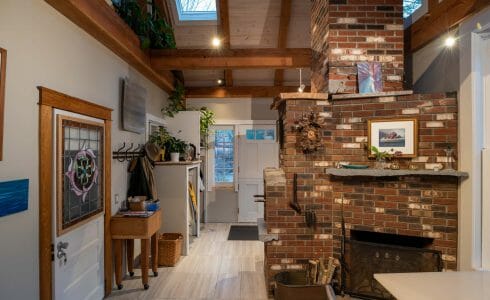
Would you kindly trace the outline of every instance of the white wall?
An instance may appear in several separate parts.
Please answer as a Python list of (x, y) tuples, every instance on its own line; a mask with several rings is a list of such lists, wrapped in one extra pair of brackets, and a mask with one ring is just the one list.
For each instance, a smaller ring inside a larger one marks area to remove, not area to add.
[(204, 106), (215, 112), (216, 119), (221, 120), (276, 120), (278, 116), (277, 110), (271, 110), (270, 106), (273, 100), (272, 98), (221, 98), (219, 99), (187, 99), (187, 105), (190, 107), (194, 107), (198, 108)]
[(489, 53), (480, 53), (481, 38), (477, 32), (479, 26), (485, 28), (490, 26), (490, 8), (487, 8), (469, 19), (464, 21), (459, 27), (460, 67), (459, 108), (459, 142), (460, 146), (458, 163), (461, 170), (469, 172), (469, 179), (462, 181), (459, 191), (458, 256), (458, 267), (462, 270), (470, 270), (482, 268), (482, 224), (481, 220), (482, 208), (482, 179), (487, 179), (482, 177), (482, 161), (481, 151), (483, 147), (483, 120), (484, 103), (483, 94), (483, 78), (481, 66), (483, 55), (488, 57)]
[[(0, 0), (0, 46), (8, 50), (5, 116), (4, 159), (0, 164), (0, 181), (24, 178), (30, 179), (28, 211), (0, 218), (0, 295), (0, 299), (37, 299), (39, 294), (38, 275), (38, 116), (38, 92), (35, 86), (44, 86), (109, 107), (113, 109), (112, 150), (123, 142), (144, 143), (144, 136), (120, 131), (120, 78), (127, 76), (143, 85), (148, 91), (147, 111), (156, 115), (160, 115), (160, 110), (167, 96), (164, 92), (133, 70), (123, 61), (105, 47), (68, 20), (45, 2), (40, 0)], [(127, 174), (125, 165), (112, 160), (112, 192), (123, 198), (126, 193)]]

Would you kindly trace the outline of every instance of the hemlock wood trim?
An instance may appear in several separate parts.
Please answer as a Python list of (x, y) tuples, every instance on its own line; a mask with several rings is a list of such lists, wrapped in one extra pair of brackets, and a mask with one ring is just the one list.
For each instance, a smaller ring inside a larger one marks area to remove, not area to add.
[(140, 42), (138, 38), (130, 28), (104, 0), (44, 0), (66, 17), (104, 45), (147, 78), (168, 93), (174, 90), (174, 80), (173, 75), (169, 72), (157, 72), (151, 67), (149, 56), (140, 47)]
[(431, 0), (429, 3), (429, 10), (427, 14), (423, 16), (410, 26), (408, 30), (410, 34), (410, 48), (412, 53), (420, 49), (439, 36), (447, 32), (452, 28), (460, 23), (472, 15), (490, 4), (490, 1), (486, 0), (445, 0), (439, 3), (435, 0)]
[[(190, 87), (186, 88), (186, 97), (188, 102), (194, 98), (266, 98), (272, 98), (276, 96), (281, 93), (286, 93), (297, 92), (297, 87), (293, 86), (236, 86), (232, 87)], [(306, 87), (305, 90), (309, 90), (310, 87)]]
[[(219, 29), (220, 35), (222, 39), (224, 49), (230, 49), (230, 34), (229, 15), (229, 11), (228, 0), (219, 0), (219, 12), (220, 24)], [(227, 69), (224, 71), (225, 77), (225, 85), (228, 87), (233, 86), (233, 74), (231, 69)]]
[(0, 69), (0, 161), (4, 160), (3, 159), (3, 139), (4, 123), (5, 97), (6, 75), (6, 68), (7, 52), (4, 48), (0, 48), (0, 56), (1, 60)]
[(299, 48), (277, 49), (260, 48), (258, 49), (171, 49), (153, 50), (151, 54), (151, 64), (158, 71), (180, 69), (178, 70), (221, 69), (242, 69), (265, 68), (275, 68), (280, 69), (287, 68), (310, 67), (311, 63), (312, 52), (310, 48)]
[[(291, 0), (281, 0), (281, 11), (279, 28), (278, 37), (278, 43), (277, 48), (282, 49), (286, 48), (287, 42), (288, 32), (291, 14)], [(274, 85), (279, 86), (283, 84), (284, 76), (284, 69), (276, 69), (274, 77)]]
[(43, 87), (38, 87), (39, 93), (39, 193), (39, 271), (40, 300), (53, 300), (52, 285), (52, 257), (51, 246), (53, 242), (53, 233), (52, 229), (53, 223), (52, 204), (53, 194), (52, 183), (53, 177), (54, 143), (53, 128), (53, 109), (64, 110), (95, 118), (104, 120), (104, 161), (104, 204), (105, 208), (104, 219), (104, 284), (105, 296), (109, 295), (112, 289), (112, 244), (110, 232), (111, 204), (111, 153), (110, 149), (111, 141), (111, 109)]

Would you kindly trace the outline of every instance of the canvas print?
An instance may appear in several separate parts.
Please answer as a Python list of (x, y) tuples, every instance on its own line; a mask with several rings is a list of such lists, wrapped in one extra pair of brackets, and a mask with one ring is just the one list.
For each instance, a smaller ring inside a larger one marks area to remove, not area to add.
[(23, 179), (21, 180), (17, 180), (5, 182), (0, 182), (0, 217), (6, 216), (12, 214), (26, 210), (27, 210), (28, 206), (28, 193), (29, 179)]
[(364, 93), (377, 93), (382, 92), (383, 88), (382, 79), (381, 63), (377, 62), (361, 62), (357, 64), (358, 73), (358, 77), (359, 93), (363, 94)]
[[(368, 120), (368, 149), (374, 146), (381, 152), (386, 152), (392, 154), (399, 152), (401, 157), (417, 157), (418, 139), (418, 123), (416, 118), (401, 118), (399, 119), (372, 119)], [(371, 158), (373, 155), (372, 151), (368, 151)]]

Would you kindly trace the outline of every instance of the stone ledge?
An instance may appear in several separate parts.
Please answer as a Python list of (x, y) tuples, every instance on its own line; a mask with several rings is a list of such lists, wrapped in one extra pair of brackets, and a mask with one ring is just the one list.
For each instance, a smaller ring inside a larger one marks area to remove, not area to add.
[(284, 170), (278, 168), (266, 167), (263, 172), (264, 176), (264, 180), (266, 185), (265, 189), (268, 186), (285, 186), (286, 184), (286, 179)]
[(386, 97), (401, 96), (408, 95), (412, 95), (414, 91), (410, 90), (406, 90), (402, 91), (392, 91), (388, 92), (370, 93), (366, 93), (362, 94), (358, 93), (350, 94), (338, 94), (332, 95), (332, 99), (335, 100), (348, 100), (352, 99), (369, 98), (374, 98), (379, 97), (377, 98)]
[(277, 232), (276, 234), (271, 234), (267, 233), (267, 226), (263, 218), (258, 218), (257, 220), (259, 239), (260, 241), (265, 242), (275, 241), (279, 240)]
[(362, 176), (363, 177), (385, 177), (408, 176), (447, 176), (467, 178), (470, 175), (466, 172), (464, 172), (453, 170), (442, 170), (438, 171), (428, 170), (401, 170), (379, 169), (347, 169), (327, 168), (325, 172), (330, 175), (342, 177)]
[(305, 92), (301, 93), (297, 92), (299, 93), (280, 93), (274, 100), (271, 106), (271, 109), (277, 109), (278, 106), (283, 102), (289, 100), (308, 100), (321, 101), (323, 106), (324, 105), (329, 105), (328, 100), (329, 94), (327, 93), (317, 93)]

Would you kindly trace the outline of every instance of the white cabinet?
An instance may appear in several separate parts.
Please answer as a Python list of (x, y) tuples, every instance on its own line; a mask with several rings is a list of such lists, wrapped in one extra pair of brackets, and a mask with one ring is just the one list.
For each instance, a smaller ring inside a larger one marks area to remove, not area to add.
[[(199, 183), (200, 161), (186, 162), (174, 163), (166, 162), (156, 163), (155, 168), (155, 178), (162, 211), (162, 223), (160, 232), (180, 233), (184, 236), (182, 251), (182, 255), (188, 255), (189, 251), (189, 245), (194, 237), (199, 237), (200, 223), (200, 202)], [(195, 217), (192, 217), (192, 206), (189, 191), (189, 181), (194, 189), (197, 202)]]

